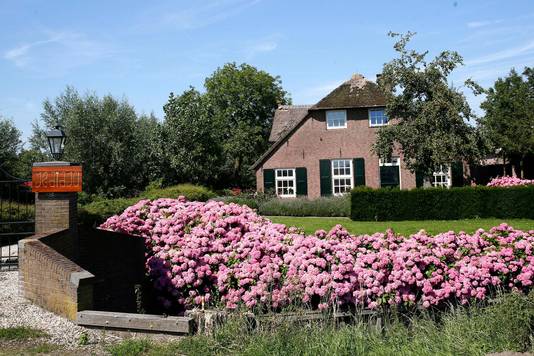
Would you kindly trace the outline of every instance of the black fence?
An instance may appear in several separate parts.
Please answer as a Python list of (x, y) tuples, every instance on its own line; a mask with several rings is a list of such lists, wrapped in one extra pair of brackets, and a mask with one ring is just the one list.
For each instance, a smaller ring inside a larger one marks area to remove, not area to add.
[(18, 249), (17, 244), (19, 240), (33, 234), (35, 230), (34, 211), (34, 195), (31, 190), (31, 183), (26, 180), (15, 177), (11, 175), (0, 167), (0, 270), (13, 270), (18, 268)]

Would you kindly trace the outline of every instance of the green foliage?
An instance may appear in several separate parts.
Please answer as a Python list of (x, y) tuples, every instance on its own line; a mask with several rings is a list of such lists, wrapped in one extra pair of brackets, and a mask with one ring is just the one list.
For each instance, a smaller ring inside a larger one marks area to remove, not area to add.
[(79, 336), (78, 343), (80, 346), (84, 346), (88, 344), (89, 342), (89, 337), (87, 333), (88, 332), (82, 332)]
[(144, 199), (171, 198), (176, 198), (181, 195), (185, 196), (188, 200), (195, 201), (206, 201), (214, 197), (215, 197), (215, 193), (205, 187), (191, 184), (180, 184), (178, 185), (162, 188), (153, 187), (149, 187), (142, 193), (138, 196)]
[(15, 126), (12, 120), (6, 119), (1, 116), (0, 117), (0, 168), (7, 170), (11, 170), (17, 159), (18, 154), (22, 148), (21, 133)]
[(185, 196), (188, 200), (195, 201), (205, 201), (215, 196), (215, 193), (204, 187), (188, 184), (181, 184), (179, 185), (161, 188), (156, 185), (149, 186), (146, 190), (136, 197), (128, 198), (104, 199), (100, 198), (93, 201), (88, 204), (79, 207), (78, 212), (79, 218), (79, 222), (84, 225), (89, 226), (99, 225), (109, 217), (120, 213), (130, 206), (142, 199), (175, 198), (181, 195)]
[(275, 110), (280, 104), (290, 104), (290, 99), (286, 91), (282, 88), (280, 78), (272, 76), (268, 73), (247, 64), (228, 63), (215, 71), (212, 75), (205, 80), (206, 96), (212, 109), (217, 128), (222, 135), (220, 143), (222, 147), (225, 161), (224, 171), (228, 174), (230, 181), (238, 186), (250, 186), (255, 181), (249, 166), (268, 148), (268, 139)]
[(486, 90), (486, 99), (480, 106), (486, 111), (485, 115), (480, 121), (481, 130), (491, 143), (494, 149), (500, 149), (503, 156), (513, 161), (523, 177), (523, 161), (526, 155), (534, 153), (534, 68), (526, 67), (522, 76), (512, 69), (507, 77), (498, 79), (492, 88)]
[(254, 326), (243, 318), (231, 317), (223, 326), (216, 328), (212, 335), (199, 335), (186, 337), (178, 342), (164, 343), (151, 343), (129, 340), (116, 345), (114, 349), (126, 354), (138, 355), (143, 352), (148, 355), (171, 355), (175, 354), (194, 355), (433, 355), (485, 355), (489, 353), (506, 351), (529, 352), (534, 351), (533, 339), (534, 301), (534, 292), (528, 296), (512, 293), (496, 298), (490, 305), (475, 305), (452, 308), (436, 316), (429, 313), (423, 313), (407, 320), (403, 320), (395, 314), (387, 317), (384, 328), (379, 332), (360, 319), (349, 324), (335, 325), (326, 313), (324, 318), (313, 322), (294, 322), (275, 318)]
[(272, 118), (278, 105), (291, 103), (288, 95), (282, 88), (280, 79), (247, 64), (228, 63), (214, 72), (205, 82), (206, 93), (202, 94), (193, 88), (187, 90), (178, 97), (171, 93), (168, 103), (164, 106), (165, 120), (163, 127), (165, 148), (168, 162), (173, 171), (165, 178), (171, 182), (181, 182), (185, 181), (216, 186), (232, 186), (247, 187), (253, 185), (254, 176), (249, 166), (268, 148), (268, 138), (272, 123)]
[(292, 216), (312, 216), (335, 217), (350, 216), (350, 195), (346, 195), (341, 197), (322, 197), (317, 199), (311, 200), (305, 198), (285, 199), (274, 198), (259, 204), (258, 211), (261, 215)]
[(529, 186), (507, 187), (463, 187), (447, 189), (438, 188), (405, 190), (393, 189), (373, 189), (364, 187), (354, 189), (351, 194), (351, 219), (356, 220), (370, 221), (375, 220), (381, 221), (392, 220), (442, 220), (492, 217), (497, 218), (534, 218), (534, 187)]
[(18, 327), (14, 327), (0, 328), (0, 341), (4, 341), (15, 340), (19, 341), (24, 340), (32, 339), (46, 336), (46, 333), (40, 330), (24, 326), (20, 326)]
[(92, 93), (81, 96), (74, 88), (68, 88), (53, 101), (45, 100), (40, 122), (34, 123), (33, 135), (30, 140), (33, 148), (44, 152), (48, 151), (45, 133), (51, 127), (61, 123), (68, 135), (63, 159), (82, 163), (84, 171), (84, 191), (91, 194), (95, 193), (113, 197), (129, 195), (140, 190), (148, 183), (150, 174), (154, 167), (154, 161), (158, 159), (157, 152), (148, 144), (157, 141), (158, 123), (154, 117), (139, 119), (132, 106), (125, 99), (117, 100), (109, 94), (101, 98)]
[(175, 96), (171, 92), (168, 102), (164, 105), (165, 119), (163, 126), (163, 131), (165, 146), (166, 158), (172, 169), (165, 171), (167, 181), (176, 182), (188, 181), (194, 183), (211, 185), (219, 181), (221, 171), (221, 167), (223, 163), (220, 132), (216, 126), (206, 96), (201, 94), (192, 87), (179, 96)]
[[(448, 79), (452, 71), (464, 62), (462, 58), (457, 52), (446, 51), (442, 52), (430, 62), (425, 59), (427, 52), (419, 53), (406, 47), (414, 33), (403, 35), (390, 33), (391, 38), (400, 36), (394, 47), (400, 56), (384, 65), (383, 72), (377, 83), (385, 93), (387, 102), (386, 108), (387, 116), (395, 119), (395, 124), (382, 127), (377, 131), (377, 139), (372, 149), (379, 157), (391, 157), (394, 146), (398, 146), (404, 156), (404, 162), (409, 170), (427, 175), (432, 173), (438, 165), (459, 161), (473, 161), (480, 157), (480, 142), (473, 127), (465, 122), (474, 118), (465, 96), (457, 89), (449, 86)], [(472, 87), (477, 85), (470, 81), (466, 85)]]
[(142, 355), (149, 351), (153, 344), (149, 340), (145, 339), (129, 339), (117, 344), (112, 345), (107, 348), (108, 352), (113, 356), (126, 356), (124, 355), (133, 356)]

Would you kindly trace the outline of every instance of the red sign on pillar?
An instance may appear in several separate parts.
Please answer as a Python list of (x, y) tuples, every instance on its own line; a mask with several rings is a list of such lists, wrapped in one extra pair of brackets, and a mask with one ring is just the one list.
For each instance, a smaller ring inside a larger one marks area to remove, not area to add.
[(79, 165), (74, 165), (72, 166), (36, 166), (32, 167), (32, 192), (82, 192), (82, 167)]

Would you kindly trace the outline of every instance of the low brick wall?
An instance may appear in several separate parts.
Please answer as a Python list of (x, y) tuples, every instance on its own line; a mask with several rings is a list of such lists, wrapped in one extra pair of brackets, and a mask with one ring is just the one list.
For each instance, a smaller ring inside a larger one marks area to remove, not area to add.
[(80, 227), (79, 234), (79, 265), (86, 269), (95, 275), (93, 309), (102, 311), (137, 312), (137, 301), (136, 288), (144, 283), (145, 277), (145, 247), (143, 238), (109, 231), (94, 229), (85, 229)]
[(23, 297), (42, 307), (55, 313), (66, 317), (72, 320), (76, 320), (76, 314), (79, 310), (92, 309), (93, 305), (93, 290), (94, 276), (71, 260), (58, 252), (43, 241), (50, 240), (64, 241), (73, 238), (68, 230), (56, 230), (47, 233), (39, 234), (19, 241), (19, 290)]
[(79, 229), (78, 233), (65, 229), (34, 235), (19, 242), (19, 283), (22, 296), (46, 309), (75, 321), (77, 312), (90, 309), (94, 310), (136, 312), (137, 300), (136, 287), (144, 282), (145, 247), (143, 239), (112, 232), (94, 229)]

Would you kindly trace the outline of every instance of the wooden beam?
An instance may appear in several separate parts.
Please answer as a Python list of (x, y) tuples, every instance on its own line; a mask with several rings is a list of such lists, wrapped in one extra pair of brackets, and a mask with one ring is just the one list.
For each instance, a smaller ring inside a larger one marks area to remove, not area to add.
[(179, 333), (191, 333), (193, 329), (193, 318), (176, 316), (167, 316), (143, 314), (125, 313), (86, 310), (77, 313), (77, 325), (96, 327), (145, 331), (154, 332)]

